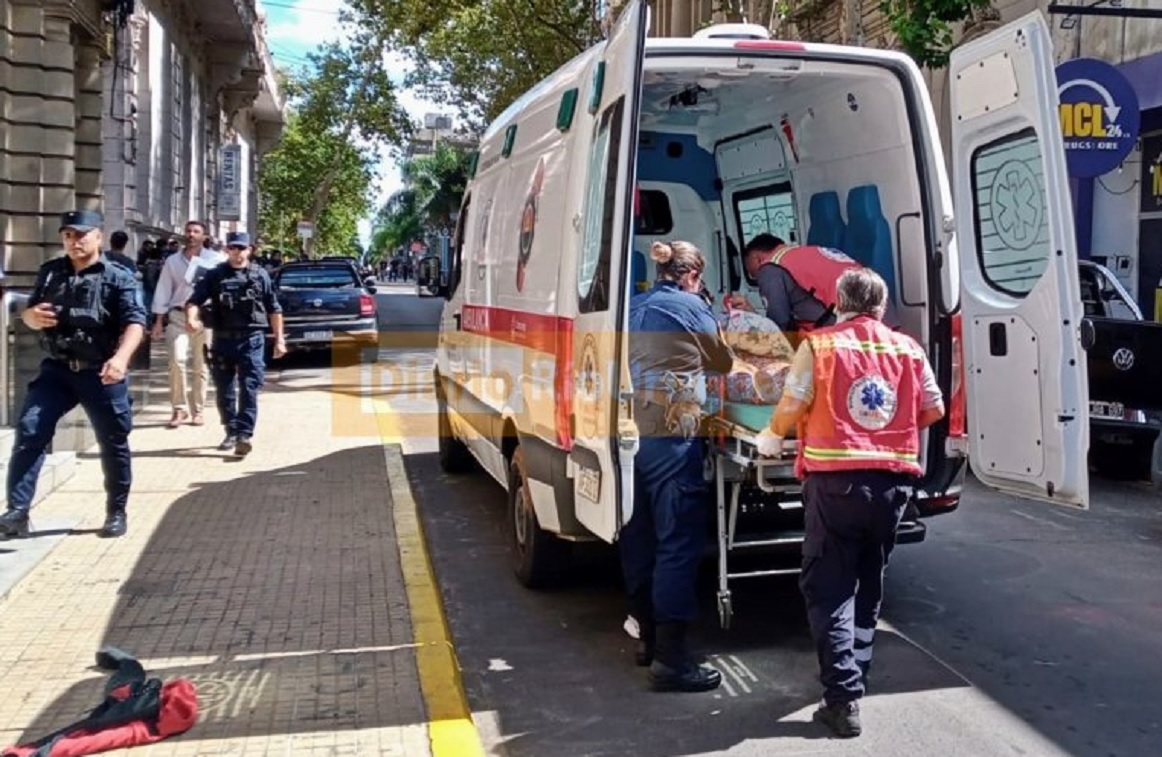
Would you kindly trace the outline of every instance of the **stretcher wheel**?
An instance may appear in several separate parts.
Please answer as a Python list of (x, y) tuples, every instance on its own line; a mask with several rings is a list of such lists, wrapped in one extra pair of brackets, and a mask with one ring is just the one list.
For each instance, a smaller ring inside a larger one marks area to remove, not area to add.
[(730, 629), (732, 617), (733, 614), (731, 596), (729, 591), (718, 594), (718, 608), (720, 619), (720, 624), (723, 629)]

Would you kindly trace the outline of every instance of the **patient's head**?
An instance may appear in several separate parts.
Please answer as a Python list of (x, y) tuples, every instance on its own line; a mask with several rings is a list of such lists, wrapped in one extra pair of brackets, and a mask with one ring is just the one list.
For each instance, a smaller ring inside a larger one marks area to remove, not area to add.
[(748, 276), (752, 279), (756, 277), (761, 266), (768, 261), (775, 250), (786, 243), (780, 238), (770, 233), (762, 233), (753, 238), (744, 249), (744, 263)]
[(693, 244), (684, 241), (656, 242), (651, 245), (650, 255), (657, 265), (657, 272), (659, 280), (674, 281), (685, 291), (698, 294), (702, 288), (702, 273), (705, 267), (705, 258), (702, 252)]
[(886, 310), (887, 288), (885, 281), (873, 270), (866, 268), (848, 269), (837, 280), (837, 308), (840, 313), (871, 316), (877, 319), (882, 319)]

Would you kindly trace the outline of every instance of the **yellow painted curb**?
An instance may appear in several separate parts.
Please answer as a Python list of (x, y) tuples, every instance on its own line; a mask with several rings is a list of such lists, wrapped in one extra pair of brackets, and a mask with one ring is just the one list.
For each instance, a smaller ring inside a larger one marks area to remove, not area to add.
[(483, 757), (485, 751), (468, 705), (439, 590), (434, 575), (415, 501), (408, 480), (400, 448), (389, 432), (394, 426), (391, 409), (377, 399), (375, 406), (381, 437), (384, 441), (385, 460), (393, 506), (393, 518), (413, 630), (421, 690), (427, 712), (429, 737), (432, 757)]

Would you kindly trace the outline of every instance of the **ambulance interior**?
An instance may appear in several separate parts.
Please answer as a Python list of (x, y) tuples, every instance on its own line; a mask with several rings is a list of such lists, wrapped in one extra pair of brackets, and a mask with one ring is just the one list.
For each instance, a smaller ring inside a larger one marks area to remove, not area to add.
[[(657, 273), (648, 251), (653, 240), (688, 240), (706, 254), (705, 285), (713, 296), (715, 313), (722, 313), (723, 296), (733, 291), (746, 294), (757, 314), (765, 311), (756, 287), (744, 270), (741, 251), (754, 236), (767, 231), (788, 242), (835, 248), (880, 273), (888, 284), (898, 326), (928, 345), (928, 257), (921, 186), (908, 105), (901, 82), (890, 69), (870, 64), (734, 56), (714, 58), (647, 58), (643, 87), (637, 173), (640, 195), (630, 272), (637, 292), (653, 284)], [(757, 431), (769, 421), (772, 397), (741, 399), (720, 394), (713, 410), (735, 424)]]

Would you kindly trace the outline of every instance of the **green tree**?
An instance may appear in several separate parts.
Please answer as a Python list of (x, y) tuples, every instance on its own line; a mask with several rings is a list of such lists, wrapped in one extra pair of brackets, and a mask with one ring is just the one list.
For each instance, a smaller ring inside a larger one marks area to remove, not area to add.
[(447, 144), (439, 144), (431, 154), (415, 158), (403, 167), (404, 176), (415, 189), (417, 207), (423, 222), (429, 229), (452, 226), (452, 215), (458, 211), (467, 185), (470, 162), (470, 154)]
[(358, 149), (350, 140), (326, 131), (318, 131), (299, 113), (291, 112), (282, 138), (277, 146), (263, 157), (259, 178), (260, 199), (259, 220), (263, 235), (271, 245), (285, 249), (299, 249), (297, 222), (308, 217), (314, 205), (320, 175), (332, 173), (326, 206), (314, 217), (315, 229), (314, 248), (332, 254), (350, 254), (350, 243), (357, 235), (357, 223), (371, 210), (369, 189), (373, 176), (373, 163), (365, 152)]
[(524, 91), (601, 38), (599, 10), (605, 3), (595, 0), (347, 0), (353, 19), (370, 33), (386, 40), (394, 52), (415, 66), (407, 81), (435, 102), (455, 107), (468, 124), (478, 127), (490, 121)]
[(996, 13), (991, 8), (992, 0), (881, 0), (880, 9), (887, 17), (891, 28), (898, 38), (900, 48), (906, 52), (921, 66), (936, 69), (947, 65), (951, 51), (956, 46), (953, 25), (965, 22), (989, 20)]
[(425, 227), (415, 191), (411, 189), (404, 189), (393, 194), (384, 204), (376, 218), (370, 246), (373, 255), (377, 258), (390, 257), (424, 235)]

